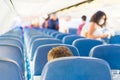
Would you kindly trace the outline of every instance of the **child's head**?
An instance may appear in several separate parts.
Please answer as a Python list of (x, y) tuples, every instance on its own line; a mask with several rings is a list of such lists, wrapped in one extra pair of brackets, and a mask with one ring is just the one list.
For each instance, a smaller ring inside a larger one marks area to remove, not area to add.
[(63, 57), (72, 56), (72, 53), (69, 48), (68, 48), (64, 46), (59, 46), (57, 47), (56, 47), (50, 50), (48, 54), (48, 61), (50, 61), (56, 58)]
[(86, 21), (87, 17), (84, 15), (80, 18), (84, 21)]

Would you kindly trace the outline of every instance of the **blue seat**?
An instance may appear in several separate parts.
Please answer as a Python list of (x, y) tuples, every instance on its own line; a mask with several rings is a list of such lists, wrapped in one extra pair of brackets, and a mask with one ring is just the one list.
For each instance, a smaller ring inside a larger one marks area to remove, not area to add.
[(7, 36), (16, 36), (21, 39), (22, 37), (22, 32), (16, 32), (10, 31), (2, 35)]
[(53, 32), (49, 35), (55, 38), (56, 35), (61, 34), (60, 32)]
[[(20, 49), (22, 53), (24, 52), (23, 44), (18, 40), (14, 39), (10, 38), (12, 39), (7, 38), (9, 39), (0, 38), (0, 44), (11, 44), (15, 46), (19, 47), (19, 49)], [(23, 55), (24, 55), (25, 54), (23, 54)]]
[(72, 34), (77, 34), (77, 29), (75, 28), (69, 28), (69, 33)]
[(74, 57), (64, 57), (66, 58), (62, 58), (56, 59), (52, 61), (47, 63), (44, 68), (42, 73), (41, 78), (40, 80), (113, 80), (111, 79), (110, 68), (107, 62), (103, 60), (95, 58), (90, 58)]
[(14, 29), (13, 29), (5, 33), (4, 35), (6, 35), (13, 36), (11, 35), (16, 36), (17, 36), (21, 38), (23, 34), (23, 33), (22, 29), (16, 29), (18, 28)]
[(120, 61), (119, 63), (120, 59), (120, 45), (114, 44), (109, 44), (105, 45), (100, 45), (96, 46), (93, 48), (92, 49), (90, 52), (90, 56), (93, 57), (99, 58), (104, 60), (108, 62), (112, 70), (113, 69), (119, 69), (120, 71)]
[(12, 29), (7, 32), (2, 35), (12, 35), (21, 37), (23, 33), (22, 29)]
[(7, 34), (9, 35), (4, 35), (0, 36), (2, 39), (2, 37), (5, 38), (14, 38), (18, 39), (22, 41), (22, 36), (18, 35), (20, 36), (15, 35), (11, 35)]
[(67, 35), (69, 36), (65, 36), (62, 41), (64, 44), (68, 44), (72, 45), (73, 41), (77, 39), (84, 38), (84, 37), (76, 35)]
[(76, 46), (81, 56), (89, 56), (89, 53), (92, 47), (93, 48), (95, 46), (103, 44), (103, 42), (98, 40), (93, 39), (89, 39), (83, 38), (82, 39), (78, 39), (73, 42), (73, 46), (74, 44), (75, 48)]
[(30, 40), (29, 41), (29, 48), (33, 42), (37, 39), (46, 38), (52, 38), (52, 37), (45, 35), (35, 35), (37, 36), (32, 36)]
[(22, 39), (19, 39), (15, 37), (4, 37), (0, 36), (0, 39), (14, 39), (18, 41), (22, 44), (23, 44), (23, 43)]
[(24, 32), (31, 35), (34, 34), (39, 34), (43, 33), (39, 30), (41, 29), (30, 28), (32, 29), (25, 29)]
[(13, 60), (17, 62), (21, 68), (21, 70), (23, 71), (23, 75), (25, 70), (24, 67), (24, 57), (19, 48), (16, 46), (9, 44), (0, 44), (0, 58), (7, 58)]
[(24, 76), (23, 76), (18, 64), (14, 61), (9, 59), (1, 59), (0, 57), (0, 79), (3, 80), (24, 80)]
[(58, 32), (59, 31), (48, 29), (47, 28), (45, 33), (49, 35), (50, 35), (54, 32)]
[(60, 40), (61, 40), (66, 36), (71, 34), (65, 34), (61, 33), (61, 34), (56, 35), (56, 38)]
[(120, 35), (114, 35), (116, 36), (112, 36), (109, 40), (109, 44), (120, 44)]
[(37, 36), (44, 36), (44, 34), (40, 33), (36, 34), (38, 33), (33, 34), (31, 33), (32, 34), (26, 33), (24, 35), (25, 39), (26, 37), (26, 42), (30, 43), (28, 42), (30, 42), (32, 37)]
[[(49, 51), (54, 47), (61, 46), (65, 46), (69, 48), (72, 52), (74, 56), (79, 56), (79, 52), (78, 51), (75, 47), (71, 45), (59, 44), (46, 44), (48, 45), (39, 46), (41, 47), (37, 48), (34, 59), (33, 58), (34, 66), (34, 75), (41, 75), (42, 70), (44, 66), (47, 62), (47, 56)], [(71, 65), (72, 65), (72, 64), (71, 63)]]
[(52, 38), (44, 38), (40, 39), (36, 39), (32, 44), (30, 48), (31, 60), (32, 62), (35, 52), (39, 46), (47, 44), (55, 44), (62, 43), (60, 40)]
[(25, 39), (26, 47), (29, 53), (29, 51), (28, 49), (30, 49), (30, 47), (33, 41), (38, 38), (49, 38), (49, 36), (36, 34), (37, 35), (34, 35), (27, 37), (29, 35), (25, 35)]
[[(49, 31), (47, 30), (46, 34), (50, 35), (54, 32), (53, 31)], [(55, 32), (57, 32), (56, 30)]]

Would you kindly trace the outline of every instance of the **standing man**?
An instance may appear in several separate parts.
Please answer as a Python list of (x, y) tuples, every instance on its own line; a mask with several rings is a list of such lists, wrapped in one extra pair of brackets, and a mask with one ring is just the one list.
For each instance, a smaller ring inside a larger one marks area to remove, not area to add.
[(53, 13), (52, 15), (51, 13), (50, 20), (48, 22), (48, 28), (50, 29), (59, 30), (59, 21), (55, 13)]

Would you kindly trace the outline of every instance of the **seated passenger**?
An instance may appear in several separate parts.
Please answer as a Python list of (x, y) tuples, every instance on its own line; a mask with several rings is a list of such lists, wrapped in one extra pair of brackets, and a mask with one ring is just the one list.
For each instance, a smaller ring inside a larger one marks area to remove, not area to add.
[(48, 52), (48, 61), (50, 61), (56, 58), (64, 57), (73, 56), (72, 53), (69, 48), (68, 48), (64, 46), (59, 46), (57, 47), (56, 47), (52, 49)]

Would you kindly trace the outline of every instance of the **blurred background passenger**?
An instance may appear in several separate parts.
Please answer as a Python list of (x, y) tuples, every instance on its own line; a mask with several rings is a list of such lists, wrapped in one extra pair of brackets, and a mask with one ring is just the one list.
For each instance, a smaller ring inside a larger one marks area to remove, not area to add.
[(42, 28), (48, 28), (48, 22), (50, 18), (50, 16), (49, 14), (47, 18), (45, 18), (45, 20), (42, 25)]
[(38, 20), (36, 19), (34, 20), (33, 20), (30, 26), (30, 28), (37, 28), (35, 29), (40, 28), (40, 24)]
[(48, 22), (48, 28), (50, 29), (59, 30), (59, 21), (55, 13), (53, 13), (52, 15), (51, 13), (50, 20)]
[(86, 21), (87, 17), (84, 15), (81, 17), (82, 21), (78, 28), (77, 33), (78, 35), (82, 35), (81, 34), (82, 29), (86, 23)]
[(60, 19), (59, 21), (59, 25), (60, 27), (59, 31), (65, 33), (69, 33), (69, 30), (68, 32), (70, 25), (71, 27), (71, 16), (67, 15), (69, 16), (65, 16), (64, 19)]

